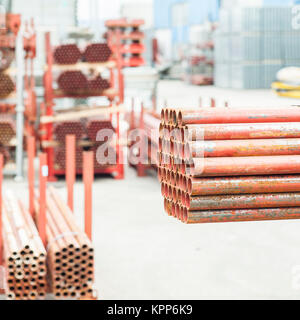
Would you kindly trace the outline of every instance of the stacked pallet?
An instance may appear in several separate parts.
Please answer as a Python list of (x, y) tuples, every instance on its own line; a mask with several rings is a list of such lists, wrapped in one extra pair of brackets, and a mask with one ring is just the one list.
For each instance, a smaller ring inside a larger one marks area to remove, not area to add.
[(300, 219), (300, 109), (296, 107), (289, 107), (284, 109), (256, 108), (243, 110), (223, 108), (217, 109), (180, 110), (162, 109), (159, 145), (159, 174), (165, 209), (169, 215), (176, 217), (186, 223), (195, 223), (241, 221), (292, 219)]
[[(83, 152), (89, 150), (94, 151), (95, 158), (94, 165), (95, 172), (100, 171), (104, 168), (116, 165), (116, 159), (117, 155), (114, 137), (115, 135), (115, 130), (110, 119), (100, 117), (84, 120), (67, 121), (56, 124), (54, 128), (54, 136), (59, 145), (54, 148), (54, 161), (55, 169), (65, 172), (66, 166), (66, 152), (67, 152), (65, 143), (67, 135), (75, 135), (76, 140), (77, 142), (75, 154), (76, 167), (78, 172), (82, 171), (83, 165)], [(105, 140), (108, 139), (112, 142), (105, 150), (99, 150), (102, 152), (97, 152), (106, 141)], [(102, 131), (105, 137), (100, 136)]]
[[(94, 292), (93, 286), (94, 278), (94, 250), (90, 241), (86, 235), (77, 225), (75, 221), (74, 215), (69, 208), (61, 199), (57, 192), (54, 188), (50, 188), (47, 192), (46, 207), (47, 205), (46, 217), (47, 257), (48, 273), (51, 290), (56, 298), (67, 298), (82, 299), (92, 297)], [(36, 213), (39, 213), (39, 204), (36, 197), (35, 206)]]
[[(108, 28), (108, 32), (113, 34), (117, 30), (121, 30), (121, 37), (122, 43), (121, 47), (122, 59), (122, 65), (125, 67), (136, 67), (143, 66), (145, 63), (143, 56), (142, 56), (146, 49), (143, 43), (144, 37), (144, 33), (140, 29), (144, 22), (143, 20), (134, 20), (121, 19), (117, 20), (110, 20), (106, 21), (106, 27)], [(117, 49), (114, 45), (113, 48), (113, 53), (116, 53)]]
[(9, 299), (24, 300), (31, 299), (40, 299), (45, 298), (47, 286), (46, 279), (46, 252), (41, 241), (34, 223), (31, 216), (22, 203), (15, 198), (10, 191), (6, 191), (3, 201), (3, 213), (2, 217), (3, 225), (2, 233), (4, 252), (4, 264), (7, 271), (5, 285), (5, 293)]

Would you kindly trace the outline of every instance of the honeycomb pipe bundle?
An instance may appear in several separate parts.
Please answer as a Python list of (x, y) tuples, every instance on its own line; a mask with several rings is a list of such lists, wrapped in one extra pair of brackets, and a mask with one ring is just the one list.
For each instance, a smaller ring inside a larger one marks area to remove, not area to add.
[(12, 139), (16, 136), (15, 119), (13, 115), (6, 114), (2, 114), (1, 116), (0, 114), (0, 144), (4, 146), (9, 146), (10, 143)]
[(100, 76), (96, 76), (95, 78), (89, 79), (88, 78), (87, 88), (92, 91), (101, 92), (110, 88), (110, 84), (108, 80), (104, 79)]
[(61, 143), (65, 143), (66, 136), (69, 135), (75, 135), (76, 139), (76, 140), (80, 140), (85, 134), (85, 127), (83, 123), (79, 120), (77, 120), (72, 121), (66, 121), (55, 124), (54, 131), (55, 140)]
[(109, 47), (106, 43), (92, 43), (94, 44), (89, 44), (86, 48), (83, 54), (83, 60), (86, 62), (94, 63), (99, 62), (107, 62), (109, 59), (112, 53)]
[(10, 157), (9, 148), (4, 146), (0, 145), (0, 154), (2, 154), (3, 155), (4, 165), (8, 163), (10, 159)]
[(195, 223), (294, 219), (300, 219), (300, 138), (299, 130), (300, 124), (300, 110), (296, 107), (289, 107), (284, 109), (274, 108), (257, 108), (240, 110), (236, 109), (205, 109), (185, 110), (163, 109), (161, 115), (161, 122), (159, 132), (159, 168), (158, 173), (161, 184), (161, 191), (164, 198), (164, 208), (168, 214), (177, 218), (186, 223)]
[[(90, 241), (86, 235), (77, 225), (75, 221), (74, 215), (69, 208), (66, 203), (63, 202), (55, 189), (51, 187), (47, 192), (47, 200), (46, 198), (47, 207), (46, 216), (47, 258), (50, 286), (55, 298), (58, 299), (65, 299), (69, 298), (80, 299), (88, 298), (93, 296), (94, 290), (93, 286), (94, 280), (94, 250)], [(39, 204), (36, 197), (35, 206), (36, 212), (39, 213)]]
[[(63, 146), (57, 147), (54, 148), (54, 161), (56, 169), (61, 170), (63, 169), (64, 171), (66, 168), (66, 149), (64, 145)], [(76, 147), (75, 156), (75, 164), (77, 169), (82, 169), (83, 165), (83, 148), (81, 147)]]
[(58, 77), (57, 81), (59, 89), (67, 93), (75, 94), (79, 91), (83, 91), (87, 89), (88, 85), (88, 81), (86, 76), (80, 71), (66, 71), (62, 73)]
[(8, 299), (25, 300), (29, 300), (44, 299), (47, 291), (46, 272), (46, 252), (40, 239), (32, 217), (21, 202), (15, 198), (11, 192), (7, 191), (4, 196), (3, 201), (3, 213), (2, 217), (3, 225), (2, 231), (4, 252), (4, 261), (7, 271), (5, 285), (5, 291)]
[(12, 79), (9, 75), (2, 73), (0, 73), (0, 98), (2, 99), (6, 98), (15, 91), (15, 85)]
[(0, 48), (0, 53), (1, 57), (0, 62), (0, 72), (2, 72), (9, 68), (11, 64), (15, 57), (15, 52), (13, 49), (7, 48)]
[(81, 53), (79, 49), (76, 44), (68, 44), (64, 45), (61, 45), (57, 47), (54, 51), (54, 57), (55, 63), (64, 65), (67, 64), (76, 64), (79, 60), (81, 57)]
[(99, 118), (88, 119), (86, 127), (87, 129), (87, 134), (90, 140), (94, 141), (92, 142), (97, 142), (97, 135), (100, 131), (101, 130), (111, 130), (111, 134), (108, 138), (112, 138), (113, 133), (114, 135), (115, 130), (112, 124), (111, 120), (105, 119), (106, 118), (97, 117)]

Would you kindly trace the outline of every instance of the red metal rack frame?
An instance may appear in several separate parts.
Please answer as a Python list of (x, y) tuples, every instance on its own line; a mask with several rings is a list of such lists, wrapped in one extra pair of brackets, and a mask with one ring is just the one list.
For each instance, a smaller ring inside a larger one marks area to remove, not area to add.
[[(142, 102), (141, 105), (139, 120), (139, 123), (137, 127), (136, 125), (135, 110), (135, 102), (133, 98), (132, 100), (130, 119), (129, 130), (140, 129), (142, 133), (143, 131), (144, 133), (144, 118), (145, 110), (144, 105)], [(153, 164), (145, 164), (140, 162), (136, 165), (129, 165), (136, 168), (138, 177), (144, 177), (148, 174), (146, 174), (146, 170), (150, 169), (157, 170), (157, 167)], [(151, 160), (148, 153), (148, 146), (143, 143), (142, 144), (141, 149), (140, 151), (143, 159), (144, 158), (148, 158), (151, 162)], [(156, 98), (154, 98), (153, 101), (152, 112), (156, 113)], [(144, 142), (144, 139), (141, 141)], [(149, 141), (148, 137), (147, 135), (147, 138)]]
[[(24, 118), (25, 132), (24, 136), (34, 135), (35, 131), (35, 127), (34, 126), (36, 118), (36, 96), (35, 91), (34, 68), (34, 60), (36, 56), (36, 33), (35, 33), (33, 20), (31, 20), (30, 27), (30, 31), (26, 22), (25, 23), (25, 31), (23, 37), (23, 42), (22, 44), (25, 52), (24, 61), (25, 68), (24, 69), (24, 90), (25, 94), (21, 93), (24, 100)], [(6, 14), (6, 31), (0, 35), (0, 47), (14, 49), (17, 51), (17, 40), (19, 35), (21, 24), (21, 16), (18, 14)], [(17, 104), (21, 101), (17, 97), (15, 102), (10, 102), (0, 101), (0, 113), (17, 114), (23, 113), (23, 108)], [(15, 160), (17, 167), (17, 175), (20, 179), (22, 175), (22, 170), (20, 162), (20, 156)], [(16, 93), (18, 96), (18, 91), (20, 91), (19, 85), (17, 83)], [(6, 172), (4, 169), (4, 173), (13, 174), (15, 170)], [(27, 65), (31, 65), (28, 71)], [(16, 53), (16, 60), (17, 58), (17, 52)], [(17, 72), (11, 69), (11, 71)], [(23, 135), (23, 128), (22, 133)]]
[[(64, 98), (88, 98), (94, 96), (100, 97), (101, 96), (106, 96), (112, 105), (120, 106), (124, 100), (124, 79), (121, 68), (122, 69), (121, 54), (117, 54), (115, 60), (114, 60), (116, 68), (109, 67), (110, 73), (110, 83), (114, 90), (109, 90), (100, 94), (90, 95), (85, 95), (71, 96), (64, 94), (59, 91), (54, 90), (53, 85), (53, 68), (54, 66), (53, 49), (51, 45), (50, 33), (46, 33), (45, 38), (46, 45), (47, 63), (46, 70), (44, 76), (44, 81), (45, 95), (44, 93), (45, 104), (40, 107), (44, 109), (44, 114), (48, 116), (53, 116), (55, 112), (54, 108), (55, 106), (55, 99)], [(116, 142), (117, 164), (104, 168), (95, 169), (95, 174), (115, 174), (115, 179), (124, 179), (124, 170), (123, 151), (120, 145), (120, 112), (115, 112), (116, 120)], [(47, 155), (47, 160), (49, 168), (49, 181), (56, 181), (56, 176), (65, 175), (66, 171), (64, 169), (58, 170), (54, 168), (54, 147), (48, 147), (43, 150)], [(53, 123), (40, 126), (43, 133), (40, 141), (53, 141)], [(121, 34), (117, 32), (115, 40), (119, 49), (121, 44)], [(82, 174), (84, 170), (80, 169), (76, 169), (76, 174)], [(117, 86), (115, 82), (116, 77), (113, 71), (117, 71)], [(102, 67), (106, 64), (101, 63)], [(111, 65), (111, 61), (107, 62)]]

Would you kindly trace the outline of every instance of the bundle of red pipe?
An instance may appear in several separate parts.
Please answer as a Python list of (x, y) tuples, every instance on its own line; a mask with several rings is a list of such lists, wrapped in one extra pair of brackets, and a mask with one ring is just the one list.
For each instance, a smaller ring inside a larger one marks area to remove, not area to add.
[(6, 98), (12, 93), (15, 91), (15, 85), (12, 79), (9, 75), (2, 73), (0, 73), (0, 98), (2, 99)]
[[(79, 120), (67, 121), (55, 124), (54, 133), (55, 140), (59, 142), (59, 146), (54, 148), (54, 165), (57, 170), (65, 170), (66, 166), (66, 148), (65, 143), (67, 135), (75, 135), (77, 143), (75, 156), (76, 166), (77, 170), (81, 170), (83, 166), (83, 151), (87, 149), (87, 148), (94, 152), (95, 156), (94, 163), (95, 169), (99, 169), (105, 167), (110, 164), (116, 164), (116, 152), (113, 138), (115, 130), (110, 119), (102, 117), (97, 117), (92, 119), (88, 119), (85, 121)], [(109, 140), (112, 140), (111, 146), (109, 146), (105, 158), (108, 158), (107, 161), (99, 156), (100, 152), (96, 153), (98, 149), (107, 139), (106, 135), (109, 135)], [(97, 136), (100, 131), (104, 130), (105, 137), (102, 139), (101, 135)], [(88, 146), (81, 146), (79, 142), (86, 142)], [(100, 158), (102, 159), (96, 159), (96, 157)]]
[[(51, 187), (47, 192), (46, 205), (46, 215), (47, 259), (49, 282), (55, 298), (80, 298), (78, 299), (93, 297), (94, 293), (94, 250), (91, 242), (83, 231), (77, 225), (73, 214), (67, 205), (63, 202), (55, 189)], [(39, 209), (38, 195), (36, 196), (35, 207), (38, 220)]]
[(161, 114), (162, 120), (160, 127), (159, 150), (159, 175), (165, 208), (168, 214), (177, 218), (186, 223), (245, 221), (293, 219), (300, 219), (300, 109), (295, 106), (282, 109), (261, 108), (233, 109), (223, 108), (217, 109), (179, 110), (163, 109)]
[(110, 87), (110, 83), (105, 79), (98, 75), (94, 77), (87, 77), (83, 72), (79, 71), (65, 71), (59, 75), (57, 80), (58, 86), (61, 90), (67, 93), (74, 94), (80, 93), (85, 94), (89, 93), (91, 91), (96, 92), (100, 95), (102, 92)]
[(55, 63), (64, 65), (69, 64), (75, 64), (81, 60), (84, 62), (96, 63), (100, 63), (108, 61), (112, 53), (109, 47), (106, 43), (94, 43), (86, 46), (86, 47), (82, 53), (76, 44), (66, 44), (58, 46), (54, 51), (54, 55), (53, 53)]
[[(136, 114), (133, 110), (131, 113), (126, 114), (125, 119), (129, 124), (130, 128), (129, 135), (131, 130), (142, 129), (147, 138), (148, 142), (147, 147), (145, 151), (148, 155), (148, 159), (151, 165), (158, 166), (158, 156), (157, 158), (159, 139), (160, 116), (158, 113), (154, 112), (147, 111), (140, 114)], [(136, 155), (132, 147), (133, 142), (129, 144), (129, 160)]]
[(5, 292), (8, 299), (19, 300), (28, 300), (45, 299), (47, 289), (46, 274), (46, 252), (40, 238), (30, 213), (26, 210), (24, 205), (8, 190), (5, 194), (2, 205), (3, 212), (2, 219), (3, 224), (2, 229), (2, 233), (4, 253), (4, 264), (6, 268), (5, 287)]

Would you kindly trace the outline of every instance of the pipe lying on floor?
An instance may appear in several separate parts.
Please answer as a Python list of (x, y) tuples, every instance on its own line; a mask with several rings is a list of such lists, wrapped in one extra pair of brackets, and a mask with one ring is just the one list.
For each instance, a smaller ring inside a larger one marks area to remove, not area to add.
[(41, 241), (31, 216), (24, 206), (10, 191), (6, 191), (3, 200), (3, 213), (2, 217), (3, 227), (2, 231), (4, 252), (4, 264), (7, 270), (5, 286), (5, 292), (8, 298), (16, 300), (41, 299), (45, 298), (47, 286), (46, 279), (46, 252)]
[[(47, 259), (51, 288), (56, 298), (85, 298), (93, 295), (94, 269), (94, 250), (90, 241), (84, 232), (76, 224), (73, 214), (69, 208), (61, 199), (57, 192), (53, 187), (48, 189), (46, 203), (47, 201), (46, 221), (47, 219), (46, 231), (48, 247), (47, 248), (48, 254)], [(38, 214), (39, 206), (37, 199), (35, 202), (35, 209)]]

